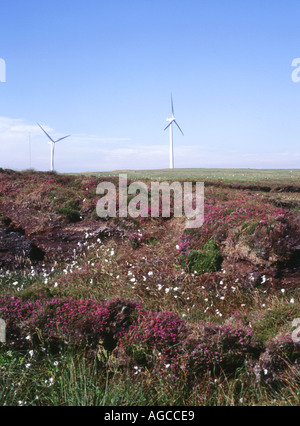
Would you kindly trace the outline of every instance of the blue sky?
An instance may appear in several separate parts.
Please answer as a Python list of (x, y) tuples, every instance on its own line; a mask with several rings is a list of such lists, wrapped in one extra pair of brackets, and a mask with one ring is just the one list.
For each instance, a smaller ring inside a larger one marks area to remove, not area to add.
[(156, 169), (169, 167), (169, 134), (163, 130), (170, 112), (170, 94), (173, 93), (176, 117), (186, 137), (175, 131), (175, 166), (182, 168), (207, 167), (300, 168), (300, 84), (292, 81), (292, 60), (300, 57), (300, 0), (105, 0), (2, 0), (0, 7), (0, 57), (6, 62), (6, 83), (0, 83), (0, 167), (23, 169), (30, 167), (40, 170), (49, 170), (50, 147), (35, 122), (40, 122), (55, 138), (70, 134), (71, 138), (61, 143), (56, 150), (56, 170), (63, 172), (92, 171), (126, 169)]

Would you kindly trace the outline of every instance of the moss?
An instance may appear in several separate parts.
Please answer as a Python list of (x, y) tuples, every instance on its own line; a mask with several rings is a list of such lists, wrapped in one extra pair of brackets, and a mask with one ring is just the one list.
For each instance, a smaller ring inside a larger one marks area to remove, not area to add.
[(194, 250), (189, 253), (188, 258), (188, 268), (190, 272), (204, 273), (215, 272), (220, 271), (223, 260), (222, 256), (216, 244), (213, 240), (210, 240), (204, 245), (203, 250), (198, 251)]
[(157, 238), (153, 237), (152, 237), (148, 239), (146, 243), (149, 245), (156, 245), (158, 242)]
[(81, 213), (77, 208), (76, 209), (77, 203), (71, 200), (66, 203), (65, 206), (58, 209), (58, 212), (66, 216), (70, 222), (77, 222), (81, 220), (82, 216), (81, 217)]

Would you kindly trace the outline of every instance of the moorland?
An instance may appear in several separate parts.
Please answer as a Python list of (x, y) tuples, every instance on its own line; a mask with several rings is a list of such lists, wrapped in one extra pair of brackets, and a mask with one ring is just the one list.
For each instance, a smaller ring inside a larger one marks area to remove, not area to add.
[(181, 181), (203, 181), (205, 185), (205, 223), (200, 229), (186, 230), (184, 218), (122, 218), (100, 219), (96, 212), (97, 200), (96, 189), (99, 182), (108, 181), (117, 185), (119, 172), (71, 174), (46, 173), (29, 170), (21, 172), (0, 169), (0, 317), (6, 321), (7, 342), (0, 345), (0, 405), (52, 405), (59, 406), (82, 405), (156, 405), (160, 406), (193, 405), (300, 405), (299, 380), (300, 350), (292, 338), (296, 319), (300, 317), (300, 170), (193, 170), (126, 171), (130, 180), (140, 179), (150, 186), (152, 180)]

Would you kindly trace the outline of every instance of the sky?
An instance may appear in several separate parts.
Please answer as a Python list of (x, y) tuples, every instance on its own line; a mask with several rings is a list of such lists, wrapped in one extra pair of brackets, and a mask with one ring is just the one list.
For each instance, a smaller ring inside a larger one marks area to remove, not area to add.
[[(55, 168), (60, 172), (106, 171), (132, 169), (160, 169), (169, 167), (169, 132), (164, 130), (171, 113), (171, 92), (173, 96), (176, 118), (184, 133), (174, 130), (175, 168), (300, 168), (300, 83), (291, 77), (297, 70), (292, 64), (295, 58), (300, 58), (300, 0), (59, 0), (0, 0), (0, 138), (0, 167), (21, 170), (32, 168), (45, 171), (50, 169), (50, 147), (45, 136), (36, 123), (40, 123), (54, 139), (70, 134), (72, 136), (56, 145)], [(3, 77), (5, 64), (5, 83)]]

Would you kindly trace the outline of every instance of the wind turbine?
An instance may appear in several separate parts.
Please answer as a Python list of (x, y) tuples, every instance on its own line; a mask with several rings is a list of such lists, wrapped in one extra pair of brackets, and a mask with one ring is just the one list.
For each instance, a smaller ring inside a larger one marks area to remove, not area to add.
[(183, 136), (185, 136), (184, 135), (175, 118), (174, 107), (172, 94), (171, 96), (172, 116), (172, 118), (168, 118), (167, 120), (169, 123), (169, 125), (163, 130), (168, 130), (166, 129), (170, 128), (170, 168), (173, 169), (174, 169), (174, 155), (173, 136), (173, 124), (175, 123), (176, 125), (179, 129)]
[(51, 172), (55, 171), (54, 170), (54, 157), (55, 145), (56, 143), (61, 141), (69, 137), (70, 137), (70, 135), (63, 137), (55, 141), (49, 136), (49, 135), (43, 128), (39, 123), (37, 123), (38, 125), (45, 134), (49, 139), (51, 141), (47, 142), (51, 145)]

